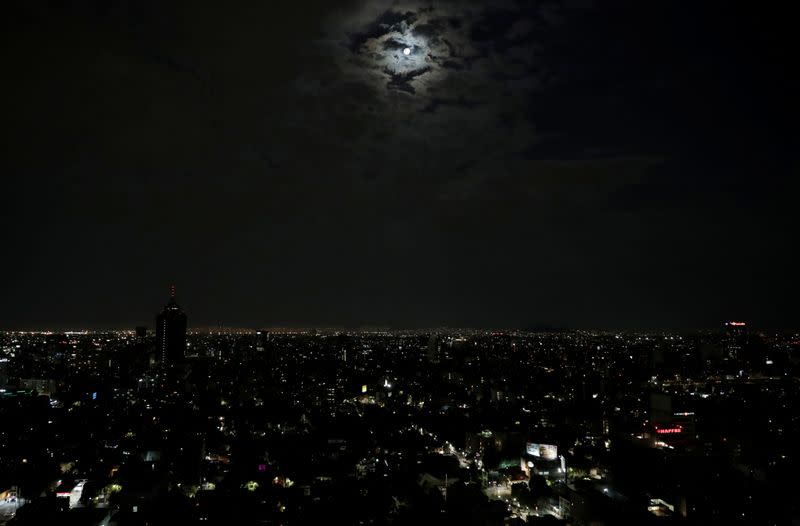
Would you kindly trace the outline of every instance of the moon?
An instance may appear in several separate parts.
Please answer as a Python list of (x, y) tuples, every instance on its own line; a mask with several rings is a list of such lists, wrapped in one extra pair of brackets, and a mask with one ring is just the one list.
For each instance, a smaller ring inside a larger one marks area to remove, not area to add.
[(410, 55), (412, 50), (411, 49), (410, 47), (407, 47), (403, 49), (403, 53), (405, 56), (409, 56)]

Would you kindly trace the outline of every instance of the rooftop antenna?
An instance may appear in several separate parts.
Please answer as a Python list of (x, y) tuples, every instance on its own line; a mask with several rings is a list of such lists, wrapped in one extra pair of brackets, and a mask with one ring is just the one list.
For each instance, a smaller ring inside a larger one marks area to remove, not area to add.
[(170, 298), (174, 300), (176, 296), (176, 287), (173, 283), (171, 286), (170, 284)]

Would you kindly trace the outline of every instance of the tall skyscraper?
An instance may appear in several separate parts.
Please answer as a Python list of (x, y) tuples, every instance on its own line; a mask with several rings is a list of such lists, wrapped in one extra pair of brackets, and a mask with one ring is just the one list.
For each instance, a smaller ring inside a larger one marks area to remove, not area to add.
[(737, 360), (742, 357), (742, 352), (746, 342), (747, 335), (745, 322), (730, 321), (725, 323), (725, 333), (723, 343), (725, 357), (730, 360)]
[(441, 360), (441, 348), (442, 344), (438, 334), (434, 333), (430, 336), (428, 343), (426, 355), (428, 362), (433, 363), (439, 363)]
[(157, 354), (163, 365), (171, 365), (183, 361), (186, 348), (186, 340), (187, 318), (176, 302), (175, 295), (175, 285), (170, 287), (170, 300), (156, 319), (156, 342)]

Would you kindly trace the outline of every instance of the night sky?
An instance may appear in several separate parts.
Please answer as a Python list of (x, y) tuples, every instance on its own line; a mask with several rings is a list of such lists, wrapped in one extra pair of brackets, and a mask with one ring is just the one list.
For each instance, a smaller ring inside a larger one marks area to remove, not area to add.
[(224, 2), (149, 0), (10, 0), (2, 5), (2, 286), (0, 328), (151, 326), (173, 282), (191, 326), (304, 326), (660, 328), (718, 327), (726, 319), (744, 319), (758, 327), (798, 327), (797, 235), (797, 59), (791, 53), (794, 18), (759, 3), (650, 1), (364, 1)]

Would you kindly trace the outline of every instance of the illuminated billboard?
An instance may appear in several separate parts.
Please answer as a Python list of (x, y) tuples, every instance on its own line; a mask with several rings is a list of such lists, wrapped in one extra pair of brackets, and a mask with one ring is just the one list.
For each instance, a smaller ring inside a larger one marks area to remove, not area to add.
[(534, 443), (529, 441), (526, 446), (526, 454), (546, 460), (556, 460), (558, 455), (556, 445)]
[(655, 430), (657, 434), (681, 434), (682, 432), (682, 426), (678, 425), (677, 425), (673, 427), (663, 428), (656, 427)]

